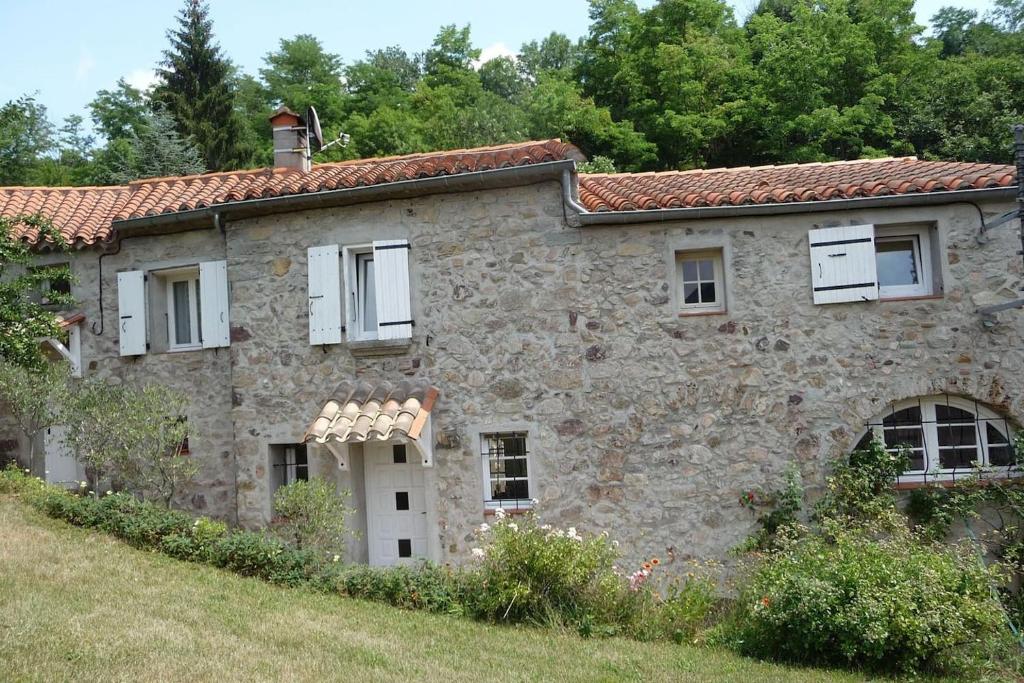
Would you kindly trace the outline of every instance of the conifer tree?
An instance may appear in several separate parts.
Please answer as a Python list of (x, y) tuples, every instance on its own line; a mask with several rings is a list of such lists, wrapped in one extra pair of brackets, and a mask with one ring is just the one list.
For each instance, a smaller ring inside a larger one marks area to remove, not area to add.
[(177, 19), (178, 27), (167, 32), (171, 48), (164, 51), (164, 59), (157, 73), (160, 80), (153, 97), (163, 104), (174, 119), (181, 137), (193, 140), (204, 158), (206, 167), (211, 170), (227, 170), (245, 166), (249, 159), (240, 143), (240, 123), (234, 111), (233, 67), (214, 40), (208, 5), (201, 0), (187, 0)]

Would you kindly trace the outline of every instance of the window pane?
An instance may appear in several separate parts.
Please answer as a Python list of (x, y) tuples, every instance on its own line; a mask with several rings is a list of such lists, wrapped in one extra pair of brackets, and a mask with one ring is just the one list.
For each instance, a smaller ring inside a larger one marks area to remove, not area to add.
[(919, 450), (908, 452), (908, 461), (907, 472), (920, 472), (925, 470), (924, 455), (923, 451)]
[(699, 260), (700, 280), (714, 280), (714, 265), (712, 260), (709, 259)]
[(699, 297), (698, 286), (696, 283), (684, 283), (684, 302), (688, 304), (693, 304), (700, 303)]
[(526, 456), (526, 440), (524, 436), (510, 436), (501, 439), (504, 455), (508, 457), (522, 456)]
[(879, 285), (884, 286), (915, 285), (919, 283), (915, 255), (916, 241), (912, 238), (901, 240), (880, 242), (876, 244), (876, 260)]
[(192, 343), (192, 337), (190, 311), (189, 283), (185, 281), (177, 281), (172, 283), (173, 291), (173, 301), (174, 309), (173, 313), (174, 327), (174, 343), (179, 345)]
[(714, 303), (716, 300), (715, 282), (702, 282), (700, 285), (700, 298), (702, 303)]
[(377, 332), (377, 321), (374, 264), (372, 255), (367, 254), (356, 257), (360, 262), (358, 287), (363, 324), (363, 330), (367, 332)]
[(698, 280), (699, 271), (698, 266), (698, 262), (690, 260), (688, 261), (683, 261), (682, 265), (683, 273), (683, 280), (688, 282)]
[(503, 475), (507, 477), (527, 477), (527, 463), (525, 458), (518, 458), (516, 459), (507, 459), (502, 461), (503, 469)]
[(939, 446), (972, 446), (976, 445), (976, 431), (974, 425), (957, 425), (945, 426), (940, 424), (937, 427)]
[(200, 280), (196, 279), (194, 282), (195, 286), (195, 304), (197, 315), (197, 341), (202, 341), (201, 336), (202, 327), (201, 310), (201, 303)]
[(491, 483), (492, 500), (500, 500), (529, 499), (529, 493), (528, 482), (524, 480), (515, 481), (503, 480), (498, 480)]
[(968, 469), (972, 468), (974, 463), (977, 459), (977, 450), (974, 448), (955, 448), (957, 449), (943, 450), (940, 453), (940, 465), (942, 469)]
[(916, 406), (908, 408), (886, 415), (883, 419), (883, 426), (912, 425), (920, 425), (922, 420), (920, 408)]
[(972, 423), (976, 420), (973, 413), (956, 407), (942, 404), (936, 404), (936, 420), (940, 423), (948, 423), (952, 422), (961, 423), (967, 422)]
[(923, 431), (919, 428), (907, 427), (909, 428), (884, 429), (886, 447), (890, 449), (899, 447), (916, 448), (918, 449), (923, 448)]
[(1013, 450), (1009, 445), (1006, 436), (996, 427), (989, 422), (986, 426), (986, 434), (989, 446), (988, 455), (988, 461), (990, 465), (997, 466), (1007, 466), (1015, 464), (1015, 460)]

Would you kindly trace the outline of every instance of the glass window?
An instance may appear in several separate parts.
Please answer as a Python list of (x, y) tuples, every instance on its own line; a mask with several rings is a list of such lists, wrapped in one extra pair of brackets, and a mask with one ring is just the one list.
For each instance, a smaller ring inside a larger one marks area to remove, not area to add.
[(880, 439), (888, 450), (907, 449), (909, 457), (909, 466), (901, 480), (918, 481), (952, 478), (976, 473), (978, 468), (1001, 468), (1004, 473), (1016, 466), (1012, 440), (1012, 431), (1006, 419), (998, 416), (987, 408), (970, 400), (952, 396), (934, 396), (915, 399), (893, 406), (888, 412), (869, 423), (869, 428), (855, 449), (866, 448), (872, 438)]
[(489, 507), (518, 508), (531, 506), (531, 496), (529, 472), (529, 455), (527, 447), (527, 434), (523, 432), (506, 432), (481, 435), (481, 445), (486, 477), (486, 502)]
[(677, 274), (680, 308), (683, 313), (725, 311), (722, 256), (720, 251), (682, 252), (677, 253)]
[(163, 280), (167, 289), (167, 314), (168, 342), (170, 350), (182, 350), (199, 348), (201, 344), (201, 323), (200, 284), (197, 270), (191, 269), (187, 271), (176, 271), (159, 275)]
[(358, 312), (361, 330), (366, 333), (377, 333), (377, 315), (373, 252), (356, 255), (358, 275), (357, 291), (359, 304)]
[(309, 470), (306, 444), (270, 445), (271, 467), (271, 495), (281, 486), (290, 484), (300, 480), (309, 481)]
[(876, 267), (880, 298), (890, 298), (933, 295), (931, 252), (931, 231), (927, 228), (877, 228), (875, 242)]

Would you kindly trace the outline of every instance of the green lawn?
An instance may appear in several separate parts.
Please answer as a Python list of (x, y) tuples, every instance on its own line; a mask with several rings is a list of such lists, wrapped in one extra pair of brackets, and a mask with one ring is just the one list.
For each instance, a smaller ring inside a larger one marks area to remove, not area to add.
[(774, 681), (865, 681), (852, 674), (786, 668), (744, 659), (723, 651), (621, 640), (584, 639), (539, 629), (491, 627), (463, 619), (408, 612), (381, 605), (275, 587), (213, 569), (138, 551), (106, 536), (51, 520), (8, 497), (0, 497), (0, 681), (141, 680), (163, 681), (306, 680), (497, 682), (532, 681), (741, 681), (751, 683)]

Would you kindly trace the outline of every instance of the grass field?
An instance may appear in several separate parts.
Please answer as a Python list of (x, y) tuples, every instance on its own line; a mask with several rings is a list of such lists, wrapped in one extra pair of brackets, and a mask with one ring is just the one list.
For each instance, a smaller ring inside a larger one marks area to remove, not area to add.
[(403, 611), (382, 605), (276, 587), (216, 570), (138, 551), (108, 537), (48, 519), (11, 498), (0, 496), (0, 681), (121, 680), (157, 681), (316, 680), (461, 682), (572, 681), (741, 681), (748, 683), (775, 681), (863, 681), (854, 674), (794, 669), (746, 660), (727, 652), (668, 644), (646, 644), (623, 640), (585, 639), (538, 629), (491, 627), (463, 619)]

